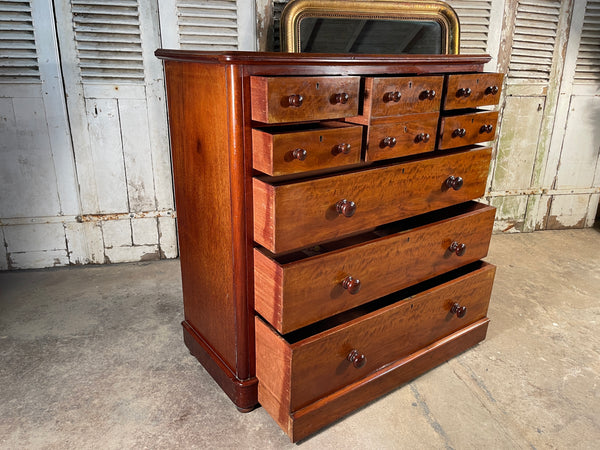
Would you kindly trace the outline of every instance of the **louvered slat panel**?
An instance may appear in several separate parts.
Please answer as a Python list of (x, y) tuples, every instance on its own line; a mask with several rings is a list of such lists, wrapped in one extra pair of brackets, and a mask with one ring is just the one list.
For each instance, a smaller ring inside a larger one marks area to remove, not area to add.
[(19, 1), (9, 0), (0, 2), (0, 82), (39, 82), (40, 79), (34, 31), (31, 14), (30, 1)]
[(142, 83), (144, 79), (144, 72), (139, 24), (138, 0), (72, 0), (73, 24), (78, 55), (80, 62), (81, 74), (83, 82), (108, 83)]
[(577, 60), (574, 78), (575, 83), (585, 84), (594, 83), (600, 83), (600, 0), (588, 0), (586, 7), (579, 48), (578, 51)]
[(237, 17), (237, 2), (233, 0), (213, 0), (209, 1), (177, 0), (179, 39), (181, 49), (210, 50), (237, 50), (238, 42)]
[(523, 81), (537, 83), (549, 83), (552, 66), (552, 61), (557, 32), (560, 9), (560, 0), (520, 0), (517, 7), (513, 43), (513, 48), (510, 59), (508, 77), (513, 81)]
[(460, 48), (461, 53), (488, 53), (488, 41), (492, 1), (470, 0), (448, 0), (447, 2), (456, 12), (459, 18), (461, 27)]
[(285, 6), (289, 0), (273, 0), (273, 16), (274, 20), (273, 25), (273, 39), (274, 43), (273, 47), (274, 51), (280, 51), (281, 47), (280, 38), (280, 21), (282, 12)]

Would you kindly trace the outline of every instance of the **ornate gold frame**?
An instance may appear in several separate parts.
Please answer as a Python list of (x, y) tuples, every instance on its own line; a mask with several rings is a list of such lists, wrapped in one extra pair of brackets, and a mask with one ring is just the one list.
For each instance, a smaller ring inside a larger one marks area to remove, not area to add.
[(304, 18), (315, 17), (345, 18), (391, 20), (407, 20), (434, 21), (440, 24), (442, 31), (442, 48), (445, 54), (459, 54), (460, 25), (457, 14), (449, 5), (442, 1), (418, 1), (364, 0), (360, 1), (348, 0), (291, 0), (284, 9), (281, 16), (280, 29), (282, 52), (300, 52), (300, 23)]

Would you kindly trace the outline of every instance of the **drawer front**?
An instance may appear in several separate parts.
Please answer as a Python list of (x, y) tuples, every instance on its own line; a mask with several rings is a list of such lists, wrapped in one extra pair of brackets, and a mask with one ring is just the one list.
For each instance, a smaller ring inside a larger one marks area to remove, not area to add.
[(354, 76), (296, 77), (264, 77), (252, 76), (251, 81), (251, 92), (252, 120), (267, 123), (297, 122), (339, 118), (357, 115), (360, 77)]
[(419, 77), (365, 78), (365, 105), (363, 113), (369, 117), (378, 117), (395, 116), (407, 114), (439, 111), (443, 84), (443, 76), (423, 76)]
[(440, 128), (439, 145), (439, 149), (446, 149), (470, 145), (494, 140), (496, 135), (496, 126), (498, 118), (498, 112), (482, 112), (455, 116), (443, 117)]
[[(281, 404), (288, 405), (291, 412), (303, 407), (403, 357), (407, 356), (432, 343), (486, 316), (495, 270), (494, 266), (483, 264), (473, 271), (452, 280), (419, 293), (335, 327), (290, 344), (259, 318), (256, 319), (257, 377), (262, 385), (276, 395), (289, 397), (280, 399)], [(356, 365), (348, 359), (354, 351)], [(457, 313), (463, 306), (465, 314), (461, 317)], [(452, 313), (455, 302), (459, 306)]]
[(366, 160), (371, 161), (398, 157), (433, 151), (435, 146), (435, 139), (438, 122), (438, 113), (430, 113), (428, 114), (420, 114), (400, 117), (392, 123), (382, 123), (369, 126), (366, 156)]
[[(461, 214), (350, 247), (288, 263), (281, 264), (255, 249), (255, 310), (283, 335), (284, 334), (362, 304), (483, 258), (487, 255), (494, 220), (495, 208), (473, 202), (466, 208), (461, 208)], [(453, 243), (464, 246), (459, 251), (451, 249)]]
[(308, 171), (359, 163), (361, 154), (362, 138), (362, 126), (349, 126), (344, 124), (326, 123), (327, 127), (303, 131), (277, 132), (271, 132), (258, 129), (253, 129), (253, 167), (262, 172), (274, 176)]
[(477, 198), (484, 194), (491, 153), (490, 147), (470, 150), (355, 172), (299, 182), (274, 185), (258, 179), (253, 179), (254, 240), (274, 253), (297, 249), (338, 238), (351, 233), (368, 230), (380, 225)]
[(448, 75), (446, 95), (444, 105), (444, 109), (448, 110), (455, 109), (470, 108), (489, 105), (495, 105), (499, 102), (502, 86), (503, 74), (495, 73), (491, 73), (483, 74), (479, 73), (477, 74), (462, 74)]

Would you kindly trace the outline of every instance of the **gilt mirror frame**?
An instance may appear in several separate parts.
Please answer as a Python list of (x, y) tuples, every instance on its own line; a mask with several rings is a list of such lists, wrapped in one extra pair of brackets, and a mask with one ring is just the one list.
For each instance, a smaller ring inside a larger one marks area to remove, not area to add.
[(434, 22), (440, 25), (441, 31), (441, 54), (459, 54), (460, 27), (458, 16), (448, 4), (442, 1), (418, 1), (364, 0), (360, 1), (346, 0), (291, 0), (283, 10), (280, 24), (281, 50), (285, 52), (301, 52), (301, 21), (308, 18), (321, 18), (394, 21)]

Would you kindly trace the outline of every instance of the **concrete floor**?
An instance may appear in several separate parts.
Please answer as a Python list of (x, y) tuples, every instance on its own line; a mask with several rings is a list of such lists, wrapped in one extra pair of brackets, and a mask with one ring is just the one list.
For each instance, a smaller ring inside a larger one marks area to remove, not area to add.
[[(241, 415), (183, 345), (181, 334), (182, 307), (178, 260), (146, 263), (0, 273), (0, 449), (39, 448), (64, 449), (111, 448), (295, 448), (262, 408)], [(298, 444), (306, 448), (445, 448), (466, 449), (497, 448), (599, 448), (600, 435), (600, 229), (494, 235), (488, 261), (499, 266), (489, 312), (491, 322), (487, 340), (480, 345)]]

